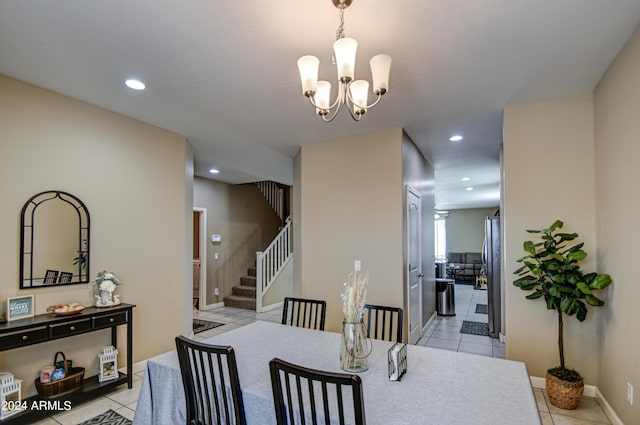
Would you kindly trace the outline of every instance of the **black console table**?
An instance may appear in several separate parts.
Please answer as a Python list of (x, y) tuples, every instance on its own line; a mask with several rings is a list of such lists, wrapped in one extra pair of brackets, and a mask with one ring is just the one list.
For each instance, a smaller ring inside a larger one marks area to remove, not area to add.
[[(117, 306), (104, 308), (88, 307), (78, 314), (69, 316), (56, 316), (49, 314), (42, 314), (29, 318), (22, 319), (0, 324), (0, 351), (4, 351), (77, 335), (111, 328), (111, 344), (117, 348), (117, 327), (121, 325), (127, 325), (127, 351), (126, 355), (127, 373), (120, 373), (117, 379), (99, 382), (98, 375), (85, 377), (81, 390), (56, 399), (63, 401), (70, 400), (72, 405), (95, 397), (125, 383), (131, 390), (133, 383), (133, 358), (132, 341), (133, 329), (132, 310), (135, 305), (129, 304), (121, 304)], [(27, 410), (4, 419), (0, 423), (7, 424), (32, 423), (35, 416), (46, 416), (49, 412), (41, 410)], [(37, 395), (25, 399), (28, 406), (40, 399)], [(27, 379), (23, 384), (29, 384)]]

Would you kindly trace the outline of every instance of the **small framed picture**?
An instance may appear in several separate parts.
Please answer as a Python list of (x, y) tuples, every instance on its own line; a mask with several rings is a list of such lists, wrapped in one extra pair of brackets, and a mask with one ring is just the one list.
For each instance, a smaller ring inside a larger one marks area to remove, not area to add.
[(6, 317), (7, 321), (9, 321), (26, 318), (33, 317), (34, 315), (34, 295), (27, 295), (25, 296), (11, 297), (7, 298), (7, 302)]

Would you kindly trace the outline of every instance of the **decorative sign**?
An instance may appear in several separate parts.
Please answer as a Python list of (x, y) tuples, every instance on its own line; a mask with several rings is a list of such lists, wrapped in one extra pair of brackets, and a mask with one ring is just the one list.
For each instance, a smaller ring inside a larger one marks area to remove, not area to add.
[(26, 295), (28, 296), (13, 297), (7, 298), (7, 319), (8, 321), (31, 317), (35, 316), (34, 315), (34, 299), (33, 295)]
[(407, 348), (406, 344), (396, 343), (388, 350), (388, 369), (389, 379), (393, 381), (399, 381), (406, 372), (407, 368)]

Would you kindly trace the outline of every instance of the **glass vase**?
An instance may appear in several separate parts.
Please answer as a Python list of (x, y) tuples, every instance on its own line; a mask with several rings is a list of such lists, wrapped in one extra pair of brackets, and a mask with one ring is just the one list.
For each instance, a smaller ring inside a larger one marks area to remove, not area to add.
[(340, 359), (340, 366), (342, 370), (349, 372), (362, 372), (368, 370), (368, 356), (371, 351), (371, 343), (367, 344), (367, 333), (363, 320), (355, 322), (351, 322), (344, 320), (343, 324)]

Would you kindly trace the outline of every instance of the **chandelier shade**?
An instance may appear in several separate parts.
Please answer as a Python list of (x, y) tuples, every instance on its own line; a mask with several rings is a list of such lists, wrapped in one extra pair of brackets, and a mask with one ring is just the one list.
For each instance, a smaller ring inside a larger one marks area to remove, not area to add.
[[(392, 59), (388, 54), (380, 54), (373, 57), (370, 61), (372, 84), (365, 80), (355, 80), (355, 66), (358, 43), (354, 38), (344, 37), (344, 10), (351, 4), (353, 0), (333, 0), (334, 5), (339, 9), (341, 22), (336, 34), (337, 39), (333, 45), (338, 84), (336, 101), (331, 102), (331, 84), (326, 81), (318, 81), (319, 60), (316, 56), (307, 55), (300, 57), (297, 62), (302, 86), (303, 95), (307, 97), (316, 110), (316, 114), (320, 116), (324, 121), (329, 122), (335, 118), (341, 106), (345, 105), (352, 118), (358, 122), (369, 108), (374, 107), (389, 89), (389, 78)], [(368, 94), (370, 86), (376, 98), (372, 104), (368, 104)]]
[(313, 95), (316, 91), (318, 76), (319, 60), (316, 56), (307, 55), (298, 59), (297, 63), (301, 79), (303, 95), (307, 96), (309, 94)]
[(384, 93), (389, 89), (389, 77), (391, 64), (392, 60), (390, 56), (385, 54), (380, 54), (373, 57), (370, 61), (373, 83), (373, 91), (376, 95), (380, 92)]

